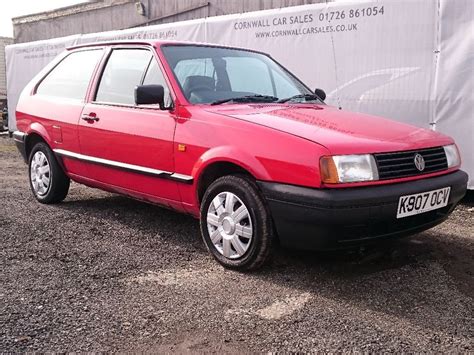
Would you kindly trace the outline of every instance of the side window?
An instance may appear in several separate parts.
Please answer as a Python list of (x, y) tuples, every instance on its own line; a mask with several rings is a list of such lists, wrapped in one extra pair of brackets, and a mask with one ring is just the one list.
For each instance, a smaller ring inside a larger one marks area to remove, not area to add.
[(274, 95), (273, 88), (267, 65), (259, 59), (248, 57), (230, 57), (225, 58), (227, 71), (232, 88), (232, 91), (237, 92), (247, 92), (251, 94)]
[(64, 58), (42, 81), (36, 90), (36, 94), (57, 97), (80, 100), (84, 100), (89, 83), (93, 72), (104, 51), (100, 50), (90, 50), (73, 52)]
[(102, 102), (124, 104), (131, 105), (135, 105), (134, 94), (135, 86), (140, 85), (143, 75), (152, 55), (149, 50), (137, 49), (115, 49), (111, 54), (104, 69), (96, 95), (95, 101)]
[(164, 88), (165, 99), (164, 102), (165, 107), (170, 107), (172, 102), (171, 98), (170, 91), (161, 70), (158, 65), (155, 59), (153, 57), (149, 66), (143, 82), (144, 85), (152, 85), (150, 84), (158, 85), (162, 85)]

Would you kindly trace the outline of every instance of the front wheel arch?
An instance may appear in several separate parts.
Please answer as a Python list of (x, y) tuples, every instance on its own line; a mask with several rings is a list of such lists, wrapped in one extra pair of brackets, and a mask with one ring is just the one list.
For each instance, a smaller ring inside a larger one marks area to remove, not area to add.
[(243, 175), (254, 180), (256, 179), (250, 172), (239, 165), (226, 161), (217, 161), (206, 166), (201, 173), (197, 181), (197, 186), (196, 190), (197, 196), (197, 201), (201, 204), (204, 195), (207, 189), (213, 182), (221, 177), (229, 175)]

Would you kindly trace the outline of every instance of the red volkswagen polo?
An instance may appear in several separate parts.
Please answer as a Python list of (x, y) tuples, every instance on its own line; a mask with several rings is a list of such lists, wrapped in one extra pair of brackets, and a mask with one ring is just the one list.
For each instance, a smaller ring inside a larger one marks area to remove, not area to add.
[(202, 238), (212, 255), (225, 267), (243, 270), (256, 269), (267, 260), (276, 239), (284, 246), (311, 249), (341, 248), (414, 234), (432, 227), (445, 220), (466, 192), (467, 174), (460, 170), (460, 156), (454, 140), (442, 134), (377, 117), (342, 111), (324, 104), (325, 95), (322, 90), (313, 91), (266, 54), (250, 50), (201, 44), (162, 42), (115, 42), (78, 46), (68, 49), (39, 74), (23, 91), (16, 111), (18, 130), (13, 134), (19, 149), (28, 165), (31, 190), (40, 203), (58, 203), (66, 197), (71, 179), (77, 182), (171, 208), (200, 218)]

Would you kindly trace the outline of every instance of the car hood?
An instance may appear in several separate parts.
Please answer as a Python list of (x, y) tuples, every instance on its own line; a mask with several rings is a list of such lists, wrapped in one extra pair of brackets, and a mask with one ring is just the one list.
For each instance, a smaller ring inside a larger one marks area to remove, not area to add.
[(359, 113), (347, 112), (325, 105), (301, 104), (263, 104), (235, 105), (231, 104), (223, 106), (207, 107), (206, 111), (226, 116), (264, 126), (281, 131), (306, 139), (324, 146), (333, 154), (348, 154), (384, 152), (417, 149), (453, 143), (450, 138), (439, 133), (383, 118)]

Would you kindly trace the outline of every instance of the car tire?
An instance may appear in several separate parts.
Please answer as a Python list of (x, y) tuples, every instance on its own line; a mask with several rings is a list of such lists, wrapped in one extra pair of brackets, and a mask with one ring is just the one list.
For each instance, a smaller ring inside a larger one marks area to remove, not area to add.
[(217, 261), (226, 268), (242, 271), (256, 270), (265, 264), (268, 260), (271, 252), (273, 236), (273, 228), (270, 214), (260, 194), (254, 181), (245, 176), (228, 175), (220, 178), (213, 182), (207, 189), (201, 202), (200, 224), (202, 237), (208, 249)]
[(40, 202), (46, 204), (51, 204), (61, 202), (67, 196), (70, 184), (70, 180), (65, 174), (52, 151), (46, 143), (40, 142), (35, 145), (32, 150), (29, 157), (29, 179), (30, 187), (36, 199)]

